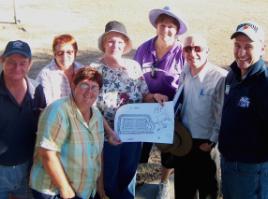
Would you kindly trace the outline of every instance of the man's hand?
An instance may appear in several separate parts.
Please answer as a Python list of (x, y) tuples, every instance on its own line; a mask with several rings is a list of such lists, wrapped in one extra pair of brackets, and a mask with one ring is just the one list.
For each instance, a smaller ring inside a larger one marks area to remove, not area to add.
[(200, 150), (207, 152), (210, 152), (212, 150), (214, 143), (209, 143), (211, 144), (207, 143), (204, 143), (199, 146)]

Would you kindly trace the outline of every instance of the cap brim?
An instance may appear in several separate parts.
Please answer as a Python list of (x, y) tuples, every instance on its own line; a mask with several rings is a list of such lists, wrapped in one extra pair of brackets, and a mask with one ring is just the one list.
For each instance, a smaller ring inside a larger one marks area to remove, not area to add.
[(156, 28), (156, 24), (155, 24), (157, 19), (159, 15), (164, 14), (165, 14), (174, 18), (179, 22), (180, 26), (179, 30), (177, 34), (179, 35), (184, 34), (187, 30), (187, 24), (185, 20), (184, 20), (182, 16), (178, 16), (175, 14), (169, 11), (161, 9), (154, 9), (149, 12), (149, 19), (151, 24)]
[(234, 33), (233, 33), (230, 38), (231, 39), (233, 39), (240, 35), (242, 35), (246, 36), (252, 41), (256, 41), (259, 39), (257, 38), (256, 38), (252, 35), (246, 33), (244, 32), (238, 31)]
[(1, 56), (6, 57), (13, 55), (14, 54), (19, 54), (27, 58), (31, 58), (32, 56), (27, 53), (26, 53), (23, 51), (15, 50), (11, 50), (13, 51), (10, 51), (6, 53), (5, 53)]
[(124, 54), (125, 54), (131, 51), (132, 47), (132, 42), (128, 35), (125, 34), (119, 31), (113, 30), (106, 32), (101, 35), (98, 39), (98, 48), (103, 52), (104, 52), (103, 45), (102, 46), (103, 39), (106, 35), (112, 32), (116, 32), (121, 34), (127, 38), (128, 40), (126, 48), (125, 46)]
[(161, 151), (165, 153), (168, 152), (176, 156), (184, 156), (188, 154), (191, 150), (192, 146), (192, 139), (191, 135), (186, 128), (182, 125), (180, 121), (179, 122), (177, 118), (175, 120), (175, 130), (173, 144), (156, 144), (156, 145), (159, 149)]

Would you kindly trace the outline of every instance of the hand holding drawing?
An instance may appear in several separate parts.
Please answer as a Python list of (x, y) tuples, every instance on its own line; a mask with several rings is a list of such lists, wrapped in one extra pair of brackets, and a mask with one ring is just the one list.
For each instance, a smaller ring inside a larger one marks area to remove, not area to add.
[(166, 95), (158, 94), (160, 93), (157, 93), (153, 94), (153, 96), (154, 101), (155, 101), (159, 103), (163, 106), (164, 104), (164, 102), (168, 101), (168, 97)]
[(109, 143), (113, 145), (118, 145), (122, 143), (118, 136), (117, 135), (110, 126), (104, 117), (103, 118), (104, 124), (105, 134), (106, 138), (107, 138)]

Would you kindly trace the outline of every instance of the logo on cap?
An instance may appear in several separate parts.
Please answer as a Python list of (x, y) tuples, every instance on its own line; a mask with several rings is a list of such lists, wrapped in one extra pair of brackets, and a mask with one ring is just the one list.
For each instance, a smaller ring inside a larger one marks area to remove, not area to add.
[(13, 41), (13, 47), (16, 48), (22, 48), (23, 47), (23, 43), (19, 41), (15, 41), (14, 43)]
[(245, 30), (249, 28), (250, 28), (256, 32), (258, 32), (258, 27), (251, 23), (242, 23), (244, 24), (240, 24), (237, 28), (237, 31), (241, 30)]

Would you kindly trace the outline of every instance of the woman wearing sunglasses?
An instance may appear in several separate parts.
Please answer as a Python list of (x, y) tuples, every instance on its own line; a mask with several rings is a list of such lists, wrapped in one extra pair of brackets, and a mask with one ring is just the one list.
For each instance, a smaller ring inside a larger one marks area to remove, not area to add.
[(62, 34), (64, 35), (59, 35), (54, 38), (52, 46), (53, 53), (54, 57), (48, 65), (43, 68), (40, 72), (37, 77), (37, 81), (43, 86), (46, 99), (46, 103), (49, 104), (55, 100), (69, 95), (71, 92), (71, 88), (70, 83), (75, 73), (78, 69), (82, 67), (82, 65), (75, 61), (78, 50), (78, 46), (76, 40), (72, 35), (68, 34)]
[[(134, 59), (141, 65), (146, 82), (151, 93), (160, 93), (168, 96), (168, 100), (173, 100), (174, 95), (179, 83), (179, 78), (184, 62), (182, 54), (182, 46), (178, 39), (178, 36), (184, 34), (187, 30), (186, 22), (182, 19), (180, 15), (174, 12), (169, 7), (165, 7), (162, 9), (152, 9), (149, 14), (149, 19), (151, 23), (156, 29), (156, 36), (142, 44), (137, 50)], [(163, 167), (160, 188), (160, 193), (158, 194), (158, 198), (168, 198), (168, 177), (171, 170), (164, 167), (171, 167), (165, 163), (169, 159), (169, 155), (162, 153), (161, 158)], [(140, 163), (147, 163), (151, 149), (153, 143), (144, 143)]]

